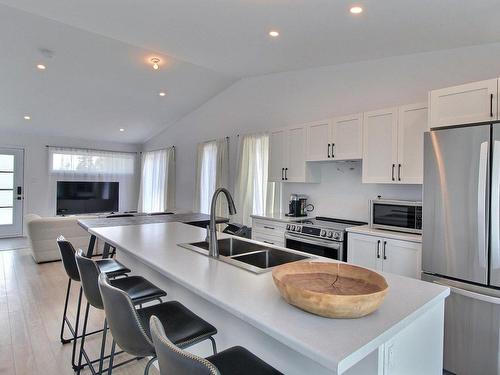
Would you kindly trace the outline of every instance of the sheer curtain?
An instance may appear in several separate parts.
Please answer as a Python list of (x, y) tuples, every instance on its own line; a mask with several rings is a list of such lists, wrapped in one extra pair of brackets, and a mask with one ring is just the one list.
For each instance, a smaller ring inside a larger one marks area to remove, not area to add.
[(166, 149), (142, 153), (141, 181), (139, 197), (138, 210), (141, 212), (162, 212), (175, 208), (175, 148), (171, 147)]
[[(199, 212), (206, 213), (210, 213), (210, 205), (213, 194), (218, 187), (228, 187), (229, 167), (229, 151), (228, 138), (205, 142), (198, 144), (197, 150), (196, 169), (195, 190), (194, 209)], [(217, 205), (216, 214), (222, 216), (227, 214), (227, 203), (222, 198)]]
[(135, 210), (137, 202), (137, 153), (127, 152), (118, 152), (87, 149), (54, 147), (48, 147), (48, 168), (50, 188), (52, 192), (49, 203), (51, 211), (56, 214), (57, 181), (94, 181), (119, 182), (119, 211)]
[(236, 220), (245, 225), (251, 226), (251, 214), (263, 214), (279, 210), (280, 193), (279, 189), (281, 185), (272, 182), (268, 182), (268, 166), (269, 144), (269, 136), (265, 133), (247, 135), (240, 137), (237, 177), (235, 185), (236, 191), (235, 190), (236, 205), (238, 213)]

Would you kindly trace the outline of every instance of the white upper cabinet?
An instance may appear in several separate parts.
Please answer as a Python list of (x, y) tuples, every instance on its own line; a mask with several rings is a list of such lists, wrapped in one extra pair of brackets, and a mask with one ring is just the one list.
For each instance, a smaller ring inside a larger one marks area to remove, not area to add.
[(301, 183), (310, 182), (318, 182), (320, 178), (318, 168), (306, 163), (306, 149), (307, 127), (303, 125), (299, 125), (283, 129), (279, 129), (270, 131), (269, 153), (268, 172), (268, 180), (272, 182), (297, 182)]
[(348, 160), (361, 159), (362, 155), (362, 128), (363, 114), (356, 114), (347, 116), (337, 117), (330, 120), (320, 121), (306, 124), (307, 134), (306, 161)]
[(435, 128), (463, 124), (492, 121), (498, 119), (498, 79), (492, 79), (483, 81), (470, 83), (452, 87), (431, 91), (429, 94), (430, 124), (430, 128)]
[(363, 141), (362, 137), (363, 127), (363, 113), (356, 114), (347, 116), (337, 117), (332, 120), (332, 136), (331, 157), (335, 160), (353, 160), (362, 158), (362, 149)]
[(426, 103), (421, 103), (364, 113), (363, 134), (363, 153), (362, 180), (365, 183), (423, 184), (423, 140), (424, 132), (428, 130), (427, 107)]
[(395, 107), (386, 109), (364, 113), (363, 130), (363, 155), (362, 178), (363, 183), (390, 183), (396, 181), (397, 143), (398, 107)]
[(423, 147), (424, 132), (428, 131), (428, 116), (427, 103), (419, 103), (421, 104), (408, 105), (399, 107), (398, 130), (398, 163), (397, 170), (398, 182), (413, 184), (423, 184)]
[(272, 182), (276, 182), (284, 180), (285, 150), (285, 145), (287, 133), (287, 129), (279, 129), (277, 130), (271, 130), (269, 137), (269, 151), (268, 174), (268, 180)]
[(328, 119), (324, 121), (314, 122), (306, 125), (307, 132), (306, 147), (306, 159), (309, 161), (319, 161), (330, 160), (331, 155), (332, 131), (331, 123)]

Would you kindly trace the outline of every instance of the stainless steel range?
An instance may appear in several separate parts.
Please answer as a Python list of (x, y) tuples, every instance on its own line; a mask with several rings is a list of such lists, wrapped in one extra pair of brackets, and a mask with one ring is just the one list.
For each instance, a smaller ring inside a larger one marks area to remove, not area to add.
[(364, 225), (368, 223), (324, 217), (315, 217), (317, 218), (306, 219), (293, 223), (287, 224), (285, 235), (285, 246), (288, 248), (319, 256), (346, 261), (347, 259), (347, 236), (346, 229), (349, 227)]

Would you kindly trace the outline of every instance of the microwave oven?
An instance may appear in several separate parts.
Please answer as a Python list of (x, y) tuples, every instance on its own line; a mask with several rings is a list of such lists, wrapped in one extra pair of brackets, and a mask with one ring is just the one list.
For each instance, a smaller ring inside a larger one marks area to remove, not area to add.
[(422, 202), (414, 201), (396, 200), (378, 199), (370, 200), (370, 225), (372, 228), (395, 231), (420, 234), (422, 233)]

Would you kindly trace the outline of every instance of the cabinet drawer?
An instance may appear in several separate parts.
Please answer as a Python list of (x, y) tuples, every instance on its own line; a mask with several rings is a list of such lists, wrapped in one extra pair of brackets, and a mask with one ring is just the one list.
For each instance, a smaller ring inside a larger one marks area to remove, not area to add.
[(285, 244), (284, 235), (280, 236), (282, 237), (276, 236), (272, 236), (264, 234), (259, 232), (254, 232), (253, 230), (252, 235), (252, 239), (258, 241), (278, 246), (284, 247)]
[(284, 234), (286, 227), (286, 223), (279, 222), (259, 219), (254, 219), (253, 221), (252, 230), (255, 231), (270, 235), (281, 236)]

